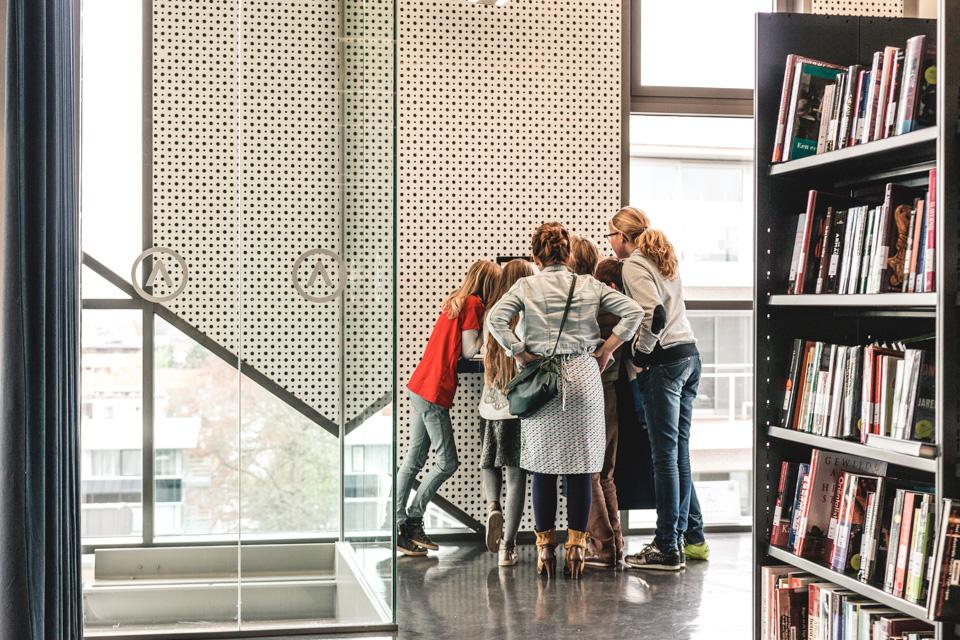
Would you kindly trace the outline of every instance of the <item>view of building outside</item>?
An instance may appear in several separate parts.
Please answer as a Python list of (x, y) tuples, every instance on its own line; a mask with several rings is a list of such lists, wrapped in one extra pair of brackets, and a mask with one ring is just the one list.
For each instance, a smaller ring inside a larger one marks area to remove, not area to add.
[[(687, 303), (710, 301), (722, 310), (724, 302), (752, 300), (753, 180), (752, 169), (753, 119), (737, 118), (632, 115), (630, 137), (630, 203), (646, 211), (654, 226), (663, 230), (677, 250)], [(750, 475), (752, 443), (752, 312), (733, 308), (725, 310), (691, 311), (688, 316), (697, 337), (703, 365), (691, 436), (691, 461), (698, 494), (707, 524), (748, 524), (750, 520)], [(655, 512), (637, 511), (631, 513), (631, 526), (640, 527), (655, 523)]]

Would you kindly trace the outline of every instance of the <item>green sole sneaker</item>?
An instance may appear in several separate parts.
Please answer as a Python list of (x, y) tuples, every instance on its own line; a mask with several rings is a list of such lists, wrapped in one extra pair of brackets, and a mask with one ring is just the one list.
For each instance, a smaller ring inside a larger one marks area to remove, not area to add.
[(687, 559), (692, 560), (705, 561), (709, 559), (710, 550), (709, 545), (705, 540), (703, 543), (697, 544), (688, 544), (683, 548)]

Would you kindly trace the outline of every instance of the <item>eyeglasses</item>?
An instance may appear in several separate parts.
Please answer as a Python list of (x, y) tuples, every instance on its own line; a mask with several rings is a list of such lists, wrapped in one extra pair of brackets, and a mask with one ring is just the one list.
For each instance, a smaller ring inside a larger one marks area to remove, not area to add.
[(609, 233), (604, 236), (606, 238), (607, 238), (618, 235), (622, 232), (616, 231), (615, 232)]

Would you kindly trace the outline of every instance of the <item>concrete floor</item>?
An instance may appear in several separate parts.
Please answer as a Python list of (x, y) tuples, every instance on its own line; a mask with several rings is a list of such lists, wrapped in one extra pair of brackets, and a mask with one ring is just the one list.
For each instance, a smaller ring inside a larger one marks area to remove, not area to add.
[[(520, 566), (501, 569), (496, 566), (496, 557), (478, 543), (448, 544), (428, 558), (398, 558), (398, 615), (400, 630), (398, 636), (352, 636), (353, 640), (372, 638), (486, 640), (566, 639), (589, 640), (614, 639), (649, 640), (748, 640), (751, 632), (751, 578), (750, 535), (744, 534), (711, 534), (711, 561), (689, 562), (686, 570), (676, 575), (653, 572), (589, 570), (583, 581), (575, 582), (560, 578), (549, 582), (536, 578), (534, 546), (522, 546)], [(627, 549), (637, 551), (649, 538), (630, 538)]]

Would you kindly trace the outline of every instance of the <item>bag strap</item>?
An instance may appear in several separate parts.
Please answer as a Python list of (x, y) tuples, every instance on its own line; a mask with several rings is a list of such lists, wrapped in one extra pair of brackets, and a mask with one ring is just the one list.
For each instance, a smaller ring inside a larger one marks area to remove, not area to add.
[(571, 283), (567, 298), (565, 307), (560, 326), (555, 344), (552, 352), (550, 356), (551, 358), (555, 355), (564, 326), (568, 315), (572, 300), (577, 279), (577, 275), (573, 274)]

